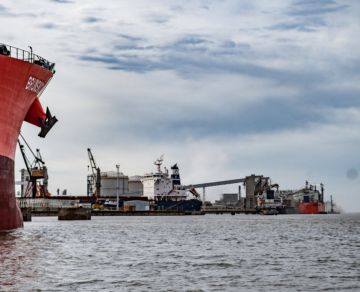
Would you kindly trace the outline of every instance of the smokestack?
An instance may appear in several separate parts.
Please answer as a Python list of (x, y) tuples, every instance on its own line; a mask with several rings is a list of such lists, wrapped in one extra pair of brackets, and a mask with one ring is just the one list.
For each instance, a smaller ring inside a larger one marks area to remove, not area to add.
[(323, 202), (324, 200), (324, 187), (323, 183), (320, 184), (321, 190), (321, 200), (319, 201)]

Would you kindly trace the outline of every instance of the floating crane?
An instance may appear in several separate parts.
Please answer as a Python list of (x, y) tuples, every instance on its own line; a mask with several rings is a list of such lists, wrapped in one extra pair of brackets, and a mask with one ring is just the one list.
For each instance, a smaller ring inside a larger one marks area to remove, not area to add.
[[(87, 149), (90, 163), (90, 166), (87, 167), (91, 168), (92, 175), (88, 175), (87, 184), (87, 195), (90, 196), (95, 195), (95, 197), (100, 197), (101, 181), (101, 172), (95, 161), (95, 160), (90, 148), (89, 148)], [(94, 190), (94, 185), (95, 187), (95, 193)]]
[[(20, 136), (25, 144), (27, 146), (34, 158), (33, 164), (32, 162), (31, 164), (25, 152), (25, 147), (18, 138), (18, 143), (29, 177), (29, 182), (23, 195), (25, 197), (30, 197), (34, 198), (37, 196), (42, 197), (49, 196), (48, 189), (47, 190), (48, 184), (48, 175), (47, 168), (43, 160), (39, 149), (36, 149), (36, 154), (34, 153), (24, 137), (20, 133)], [(43, 183), (39, 185), (40, 187), (38, 192), (38, 185), (36, 181), (43, 180)]]

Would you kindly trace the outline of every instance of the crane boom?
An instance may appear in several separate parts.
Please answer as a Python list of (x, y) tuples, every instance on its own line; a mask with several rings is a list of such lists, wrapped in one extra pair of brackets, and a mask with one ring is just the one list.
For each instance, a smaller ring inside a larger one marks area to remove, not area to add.
[[(31, 194), (32, 198), (35, 198), (38, 192), (37, 187), (37, 180), (43, 180), (43, 184), (41, 185), (40, 194), (41, 198), (48, 195), (47, 185), (48, 187), (48, 173), (46, 168), (45, 163), (42, 159), (39, 149), (36, 149), (36, 155), (33, 151), (30, 146), (20, 132), (20, 136), (25, 144), (27, 146), (34, 158), (34, 162), (31, 164), (25, 152), (25, 147), (18, 138), (18, 143), (28, 174), (30, 179), (30, 183), (27, 187), (31, 188)], [(25, 192), (28, 193), (28, 190)]]
[(90, 161), (90, 165), (92, 173), (92, 177), (91, 181), (88, 181), (88, 195), (91, 195), (92, 186), (95, 184), (95, 196), (98, 197), (100, 196), (101, 182), (101, 173), (100, 169), (97, 165), (96, 163), (93, 155), (90, 148), (87, 149), (88, 153), (88, 156)]
[(24, 144), (23, 146), (20, 142), (20, 140), (18, 140), (18, 144), (24, 161), (25, 165), (26, 168), (30, 176), (31, 173), (31, 170), (30, 163), (25, 153)]

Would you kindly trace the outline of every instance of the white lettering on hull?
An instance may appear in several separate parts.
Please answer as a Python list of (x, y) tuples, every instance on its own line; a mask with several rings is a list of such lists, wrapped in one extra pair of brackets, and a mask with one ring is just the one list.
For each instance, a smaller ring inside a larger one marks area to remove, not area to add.
[(33, 92), (37, 94), (39, 94), (45, 85), (46, 84), (42, 81), (32, 76), (29, 77), (26, 87), (25, 88), (25, 89)]

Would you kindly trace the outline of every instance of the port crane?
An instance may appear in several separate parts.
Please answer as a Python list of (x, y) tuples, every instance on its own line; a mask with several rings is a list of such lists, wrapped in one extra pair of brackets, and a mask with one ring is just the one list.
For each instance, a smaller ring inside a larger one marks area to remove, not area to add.
[[(87, 195), (90, 196), (95, 195), (95, 197), (100, 197), (101, 181), (101, 172), (95, 161), (95, 160), (90, 148), (87, 149), (90, 165), (87, 167), (92, 169), (91, 170), (92, 174), (88, 175), (87, 180)], [(95, 187), (95, 194), (94, 192), (94, 185)]]
[[(18, 143), (26, 168), (27, 172), (29, 176), (29, 182), (26, 187), (25, 191), (21, 194), (25, 197), (30, 197), (34, 198), (37, 196), (42, 197), (49, 196), (48, 189), (48, 175), (47, 168), (43, 160), (39, 149), (36, 149), (36, 155), (33, 151), (30, 146), (20, 132), (20, 136), (24, 144), (21, 143), (20, 139), (18, 139)], [(34, 161), (31, 163), (27, 156), (25, 152), (25, 145), (27, 146), (34, 158)], [(39, 180), (43, 180), (42, 186), (37, 183)], [(38, 191), (38, 186), (40, 187)]]

